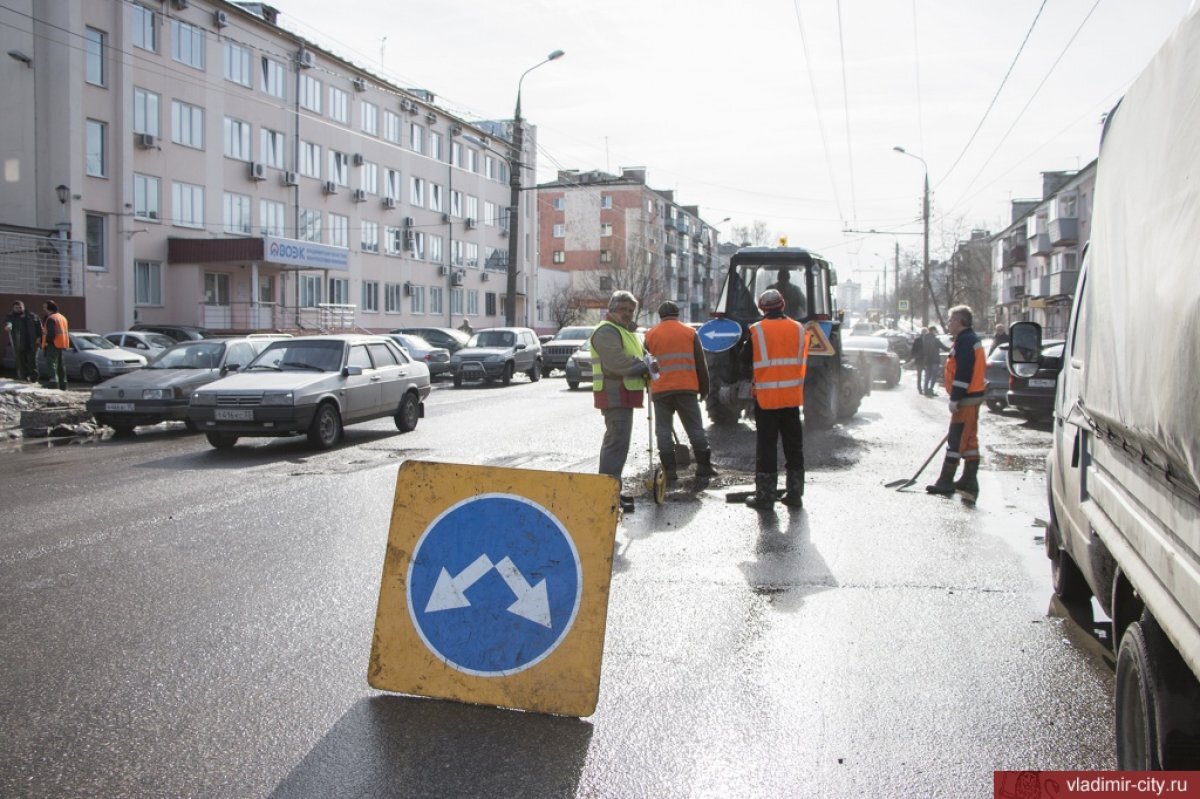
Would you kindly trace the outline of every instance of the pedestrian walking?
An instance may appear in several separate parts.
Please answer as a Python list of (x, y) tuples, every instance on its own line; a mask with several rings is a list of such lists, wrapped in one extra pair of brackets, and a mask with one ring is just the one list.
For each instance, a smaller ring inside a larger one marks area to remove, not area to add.
[(46, 301), (43, 306), (46, 314), (43, 320), (42, 347), (53, 387), (63, 390), (67, 388), (63, 353), (70, 345), (68, 323), (66, 317), (60, 313), (57, 304), (53, 301)]
[(23, 301), (18, 300), (13, 303), (12, 310), (5, 320), (4, 327), (8, 335), (10, 347), (13, 349), (17, 380), (34, 383), (38, 382), (37, 354), (41, 341), (41, 323), (36, 314), (26, 311)]
[(711, 449), (705, 432), (698, 397), (708, 395), (709, 375), (700, 340), (694, 329), (679, 321), (680, 309), (676, 303), (667, 300), (658, 307), (660, 322), (648, 331), (645, 337), (645, 348), (657, 361), (658, 377), (651, 381), (650, 387), (655, 415), (655, 433), (661, 462), (668, 482), (678, 481), (678, 466), (673, 445), (674, 431), (674, 416), (678, 414), (695, 456), (697, 478), (711, 478), (717, 475), (711, 464)]
[(803, 432), (800, 415), (809, 346), (806, 330), (800, 323), (785, 316), (786, 302), (779, 290), (767, 289), (758, 298), (758, 306), (765, 318), (750, 326), (749, 335), (752, 347), (743, 348), (743, 372), (749, 364), (755, 401), (754, 414), (756, 429), (756, 468), (755, 491), (746, 501), (747, 505), (759, 509), (770, 509), (777, 499), (778, 443), (781, 438), (786, 468), (784, 505), (801, 508), (804, 488)]
[[(610, 296), (607, 316), (596, 328), (589, 340), (593, 369), (593, 405), (603, 413), (605, 431), (599, 459), (599, 473), (611, 475), (620, 481), (628, 454), (633, 424), (633, 409), (642, 407), (649, 369), (642, 344), (631, 328), (638, 310), (638, 301), (629, 291), (617, 290)], [(632, 496), (620, 493), (621, 506), (627, 512), (635, 509)]]
[(931, 325), (922, 338), (922, 354), (925, 360), (924, 388), (923, 393), (928, 396), (934, 396), (934, 385), (941, 368), (941, 353), (948, 350), (938, 338), (937, 326)]
[[(925, 488), (929, 493), (949, 496), (956, 492), (972, 503), (978, 496), (977, 472), (980, 458), (978, 436), (979, 409), (984, 400), (985, 388), (986, 357), (979, 337), (972, 328), (973, 314), (969, 306), (961, 305), (950, 309), (948, 330), (955, 340), (944, 370), (945, 389), (949, 395), (949, 408), (951, 415), (945, 458), (941, 474), (935, 483)], [(954, 478), (960, 461), (963, 465), (963, 477), (956, 482)]]
[(915, 366), (916, 374), (916, 386), (918, 393), (924, 394), (925, 390), (923, 377), (925, 372), (925, 360), (923, 354), (923, 339), (925, 331), (922, 330), (921, 335), (916, 337), (911, 346), (910, 353), (909, 364)]

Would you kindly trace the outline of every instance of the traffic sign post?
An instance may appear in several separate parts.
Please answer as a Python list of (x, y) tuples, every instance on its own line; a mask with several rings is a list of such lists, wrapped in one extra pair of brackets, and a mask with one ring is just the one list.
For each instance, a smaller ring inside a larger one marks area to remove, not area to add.
[(591, 715), (597, 702), (620, 485), (608, 476), (407, 461), (399, 470), (378, 606), (368, 679), (372, 686), (382, 690), (573, 716)]
[(729, 349), (736, 345), (742, 334), (742, 329), (739, 323), (730, 319), (719, 317), (710, 320), (702, 325), (697, 331), (702, 347), (705, 351), (716, 353)]

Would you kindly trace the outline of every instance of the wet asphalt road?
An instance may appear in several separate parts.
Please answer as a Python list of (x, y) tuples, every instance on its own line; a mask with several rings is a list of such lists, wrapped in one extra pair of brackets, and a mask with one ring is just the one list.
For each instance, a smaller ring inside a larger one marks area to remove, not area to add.
[[(223, 453), (179, 429), (142, 431), (132, 440), (51, 446), (41, 443), (6, 452), (0, 491), (7, 521), (0, 532), (0, 796), (991, 796), (992, 769), (1112, 769), (1111, 672), (1078, 628), (1046, 612), (1051, 602), (1038, 522), (1046, 516), (1041, 465), (1048, 429), (984, 411), (981, 438), (986, 452), (978, 507), (923, 494), (938, 461), (913, 489), (897, 492), (881, 484), (911, 475), (945, 430), (945, 401), (917, 397), (908, 374), (899, 389), (874, 392), (850, 425), (806, 439), (809, 476), (805, 510), (762, 513), (723, 503), (728, 487), (751, 479), (753, 438), (750, 428), (712, 433), (722, 477), (697, 493), (686, 479), (659, 509), (644, 501), (618, 528), (599, 704), (593, 717), (577, 720), (380, 694), (366, 685), (366, 669), (397, 464), (415, 458), (552, 470), (594, 471), (602, 429), (586, 392), (567, 392), (561, 378), (487, 389), (436, 389), (417, 432), (398, 436), (388, 421), (349, 428), (342, 447), (313, 454), (301, 440), (248, 440)], [(627, 486), (647, 464), (645, 417), (639, 417)]]

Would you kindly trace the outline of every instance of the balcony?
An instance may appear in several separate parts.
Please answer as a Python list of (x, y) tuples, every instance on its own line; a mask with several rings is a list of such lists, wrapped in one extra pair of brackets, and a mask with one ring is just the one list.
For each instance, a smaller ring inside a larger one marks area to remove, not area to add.
[(1047, 292), (1049, 287), (1049, 276), (1033, 279), (1027, 286), (1027, 291), (1025, 296), (1034, 298), (1047, 296)]
[(1012, 285), (1007, 287), (1004, 292), (1003, 299), (1004, 302), (1019, 302), (1026, 294), (1024, 285)]
[(1030, 239), (1030, 248), (1033, 254), (1038, 255), (1049, 255), (1052, 251), (1052, 245), (1050, 241), (1050, 237), (1048, 233), (1038, 233)]
[(1054, 273), (1042, 279), (1047, 282), (1047, 288), (1045, 292), (1045, 296), (1074, 296), (1077, 284), (1078, 276), (1078, 270), (1071, 270)]
[(1055, 246), (1077, 244), (1078, 240), (1078, 218), (1063, 218), (1049, 220), (1049, 234), (1050, 244)]
[(1025, 266), (1027, 258), (1026, 254), (1027, 248), (1024, 243), (1017, 244), (1015, 238), (1005, 239), (1002, 254), (1002, 261), (1001, 268), (1005, 270)]

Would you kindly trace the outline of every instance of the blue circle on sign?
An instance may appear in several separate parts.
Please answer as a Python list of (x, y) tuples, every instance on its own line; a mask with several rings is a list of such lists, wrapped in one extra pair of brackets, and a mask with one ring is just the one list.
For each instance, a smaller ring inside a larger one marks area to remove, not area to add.
[(415, 546), (408, 571), (407, 590), (408, 609), (416, 631), (429, 650), (454, 669), (473, 675), (486, 677), (514, 675), (539, 663), (561, 643), (578, 613), (582, 589), (582, 570), (575, 544), (561, 522), (544, 507), (517, 495), (494, 493), (467, 498), (444, 511), (426, 529)]
[(703, 324), (697, 331), (703, 350), (710, 352), (721, 352), (731, 348), (736, 345), (742, 334), (741, 324), (733, 320), (725, 318), (714, 318)]

